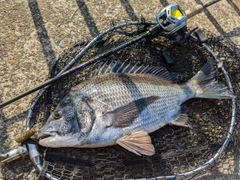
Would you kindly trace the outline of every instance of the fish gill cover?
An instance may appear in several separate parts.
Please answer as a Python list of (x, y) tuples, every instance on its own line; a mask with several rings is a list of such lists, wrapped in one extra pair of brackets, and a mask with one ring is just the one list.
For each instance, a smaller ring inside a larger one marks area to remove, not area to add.
[[(44, 153), (44, 148), (40, 148), (44, 161), (43, 170), (39, 176), (40, 179), (45, 179), (45, 173), (49, 173), (54, 177), (58, 179), (118, 179), (145, 178), (178, 174), (187, 172), (197, 168), (212, 158), (224, 141), (227, 135), (230, 124), (231, 114), (230, 115), (231, 100), (192, 99), (184, 103), (188, 112), (190, 128), (171, 126), (168, 125), (150, 134), (154, 146), (156, 150), (155, 155), (149, 157), (145, 156), (137, 156), (117, 145), (109, 147), (93, 149), (65, 148), (54, 149), (50, 148)], [(53, 84), (37, 103), (33, 112), (32, 125), (40, 122), (45, 123), (47, 119), (62, 99), (73, 86), (82, 82), (88, 78), (92, 71), (98, 68), (102, 62), (111, 61), (127, 62), (140, 65), (162, 66), (166, 67), (168, 71), (178, 74), (178, 82), (185, 82), (198, 72), (208, 59), (210, 59), (210, 55), (201, 47), (197, 44), (188, 42), (180, 46), (173, 45), (164, 37), (158, 36), (144, 39), (121, 50), (85, 68)], [(236, 59), (239, 58), (239, 50), (218, 38), (214, 38), (211, 33), (207, 32), (208, 38), (210, 36), (209, 45), (223, 62), (231, 78), (236, 95), (240, 94), (238, 81), (240, 64)], [(144, 25), (138, 26), (129, 26), (107, 34), (79, 61), (75, 65), (79, 64), (86, 61), (92, 57), (124, 42), (141, 32), (145, 31), (148, 27)], [(238, 150), (235, 148), (239, 146), (238, 133), (240, 128), (238, 124), (232, 138), (229, 146), (222, 156), (215, 163), (215, 165), (211, 167), (211, 171), (204, 171), (194, 177), (196, 179), (201, 179), (214, 178), (214, 173), (218, 172), (218, 168), (222, 168), (231, 173), (233, 177), (237, 176), (231, 158), (238, 157)], [(62, 54), (52, 69), (51, 77), (54, 77), (87, 43), (87, 41), (81, 41)], [(165, 49), (174, 60), (174, 64), (166, 64), (162, 57), (162, 51)], [(216, 79), (220, 81), (226, 82), (222, 72), (219, 69), (216, 73)], [(223, 177), (232, 177), (229, 175), (223, 175)]]

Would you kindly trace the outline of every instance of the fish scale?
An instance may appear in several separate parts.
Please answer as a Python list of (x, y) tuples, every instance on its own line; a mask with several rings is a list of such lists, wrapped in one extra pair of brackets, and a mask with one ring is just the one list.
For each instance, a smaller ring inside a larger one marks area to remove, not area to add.
[[(114, 74), (110, 74), (105, 77), (104, 76), (98, 81), (108, 81), (110, 85), (111, 83), (111, 88), (108, 88), (108, 85), (104, 85), (102, 84), (96, 85), (95, 89), (99, 89), (100, 87), (99, 93), (100, 95), (108, 97), (109, 101), (111, 102), (116, 100), (123, 101), (126, 99), (129, 102), (143, 97), (147, 97), (151, 95), (158, 95), (161, 97), (167, 96), (167, 92), (172, 89), (171, 88), (164, 86), (159, 87), (159, 84), (161, 85), (162, 84), (161, 80), (158, 85), (157, 83), (156, 85), (152, 85), (150, 79), (145, 77), (143, 77), (146, 76), (148, 77), (150, 75), (145, 75), (142, 77), (141, 77), (144, 81), (144, 78), (147, 79), (146, 82), (144, 82), (138, 85), (137, 82), (131, 82), (131, 84), (126, 85), (122, 83), (117, 79), (115, 82), (112, 80), (116, 78), (111, 77), (114, 76), (118, 77), (119, 75)], [(172, 86), (173, 92), (180, 93), (176, 91), (180, 88), (173, 88), (177, 85), (171, 85), (170, 81), (168, 84)], [(79, 91), (87, 92), (89, 88), (85, 89), (81, 89), (79, 86)], [(134, 74), (128, 74), (129, 77), (133, 79), (133, 76), (137, 76)], [(97, 84), (99, 83), (95, 82), (99, 80), (91, 80), (93, 81), (89, 83)], [(154, 77), (152, 77), (154, 81), (155, 79), (159, 80), (158, 78)], [(132, 96), (132, 99), (128, 98)], [(110, 77), (106, 77), (108, 76), (112, 76)], [(131, 93), (128, 92), (133, 92)], [(120, 95), (125, 95), (123, 96)]]
[[(191, 98), (204, 98), (227, 99), (235, 98), (234, 94), (228, 90), (225, 85), (218, 83), (214, 80), (215, 64), (213, 60), (209, 60), (195, 76), (185, 83), (179, 84), (173, 82), (174, 79), (168, 71), (161, 67), (141, 66), (133, 65), (125, 63), (122, 64), (118, 62), (102, 65), (97, 71), (92, 73), (89, 79), (72, 88), (68, 95), (62, 100), (54, 112), (49, 118), (38, 136), (40, 139), (39, 144), (43, 146), (56, 148), (63, 147), (95, 148), (108, 146), (118, 144), (130, 151), (138, 155), (152, 155), (156, 152), (148, 134), (158, 129), (167, 124), (171, 124), (179, 126), (187, 127), (187, 114), (181, 114), (181, 104)], [(68, 107), (68, 111), (76, 113), (64, 113)]]

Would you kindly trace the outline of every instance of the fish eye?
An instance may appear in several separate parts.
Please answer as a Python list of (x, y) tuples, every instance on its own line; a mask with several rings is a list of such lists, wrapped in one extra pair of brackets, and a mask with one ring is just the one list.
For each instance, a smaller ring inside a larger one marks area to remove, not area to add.
[(56, 119), (58, 119), (62, 117), (62, 111), (55, 111), (53, 114), (53, 118)]

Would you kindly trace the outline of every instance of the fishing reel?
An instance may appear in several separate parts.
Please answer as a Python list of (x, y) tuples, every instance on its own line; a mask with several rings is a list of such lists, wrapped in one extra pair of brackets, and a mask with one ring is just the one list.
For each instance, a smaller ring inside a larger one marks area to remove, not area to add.
[(180, 44), (186, 41), (187, 37), (189, 37), (189, 34), (186, 26), (187, 16), (184, 10), (177, 4), (171, 4), (166, 7), (159, 12), (156, 18), (157, 22), (159, 25), (162, 31), (163, 35), (167, 37), (171, 40), (176, 43), (180, 43)]

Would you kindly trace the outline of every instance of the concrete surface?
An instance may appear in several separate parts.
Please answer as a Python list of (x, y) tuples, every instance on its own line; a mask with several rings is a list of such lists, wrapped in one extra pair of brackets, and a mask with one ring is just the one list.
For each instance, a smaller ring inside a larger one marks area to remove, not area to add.
[[(110, 27), (112, 20), (124, 19), (137, 20), (142, 16), (149, 20), (154, 20), (157, 13), (165, 6), (172, 3), (176, 3), (180, 4), (182, 8), (186, 9), (199, 3), (206, 3), (210, 1), (206, 0), (144, 0), (60, 0), (56, 1), (44, 0), (0, 0), (0, 102), (5, 101), (43, 82), (49, 74), (49, 70), (61, 53), (80, 40), (91, 39), (100, 32)], [(240, 0), (222, 0), (222, 1), (210, 7), (204, 12), (188, 21), (188, 26), (193, 27), (197, 26), (212, 32), (217, 36), (223, 36), (231, 34), (233, 31), (237, 34), (227, 39), (229, 43), (240, 46)], [(0, 129), (1, 141), (0, 152), (2, 153), (18, 146), (14, 139), (17, 134), (24, 130), (26, 114), (30, 103), (36, 92), (7, 106), (0, 110)], [(6, 177), (34, 179), (34, 169), (31, 165), (31, 161), (27, 163), (31, 171), (25, 174), (21, 174), (21, 170), (14, 170)], [(2, 172), (0, 168), (0, 178), (4, 179)]]

